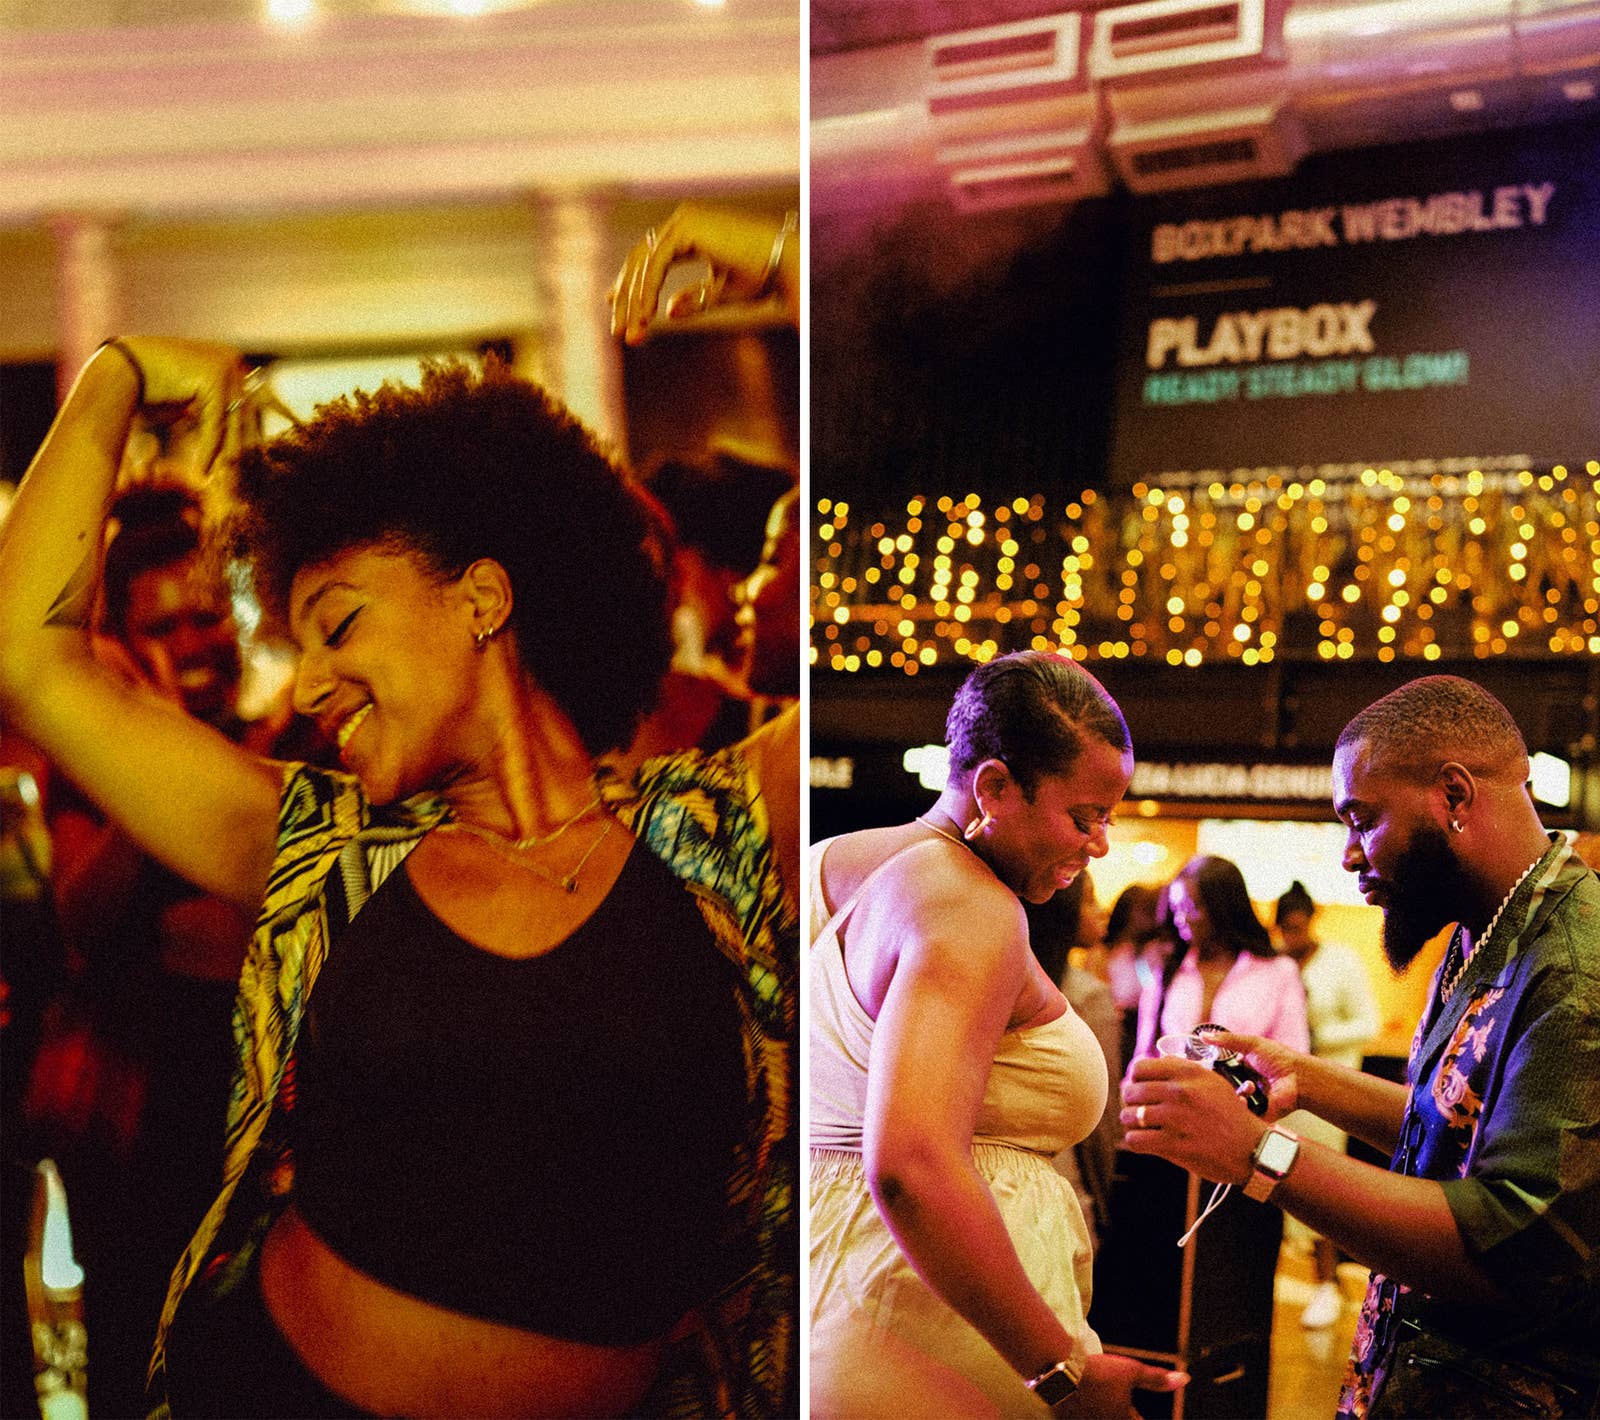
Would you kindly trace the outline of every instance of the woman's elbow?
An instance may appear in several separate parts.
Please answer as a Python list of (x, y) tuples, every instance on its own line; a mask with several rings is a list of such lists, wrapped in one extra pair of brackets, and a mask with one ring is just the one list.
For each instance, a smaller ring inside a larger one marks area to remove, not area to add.
[(875, 1202), (886, 1216), (900, 1216), (916, 1211), (923, 1202), (940, 1194), (943, 1182), (951, 1176), (955, 1163), (936, 1142), (919, 1138), (891, 1138), (877, 1141), (868, 1147), (864, 1159), (867, 1184)]

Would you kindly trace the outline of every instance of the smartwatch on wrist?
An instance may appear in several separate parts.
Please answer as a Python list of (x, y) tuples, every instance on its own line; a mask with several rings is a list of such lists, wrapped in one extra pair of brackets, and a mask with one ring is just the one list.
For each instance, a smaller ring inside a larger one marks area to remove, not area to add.
[(1079, 1383), (1073, 1376), (1066, 1361), (1062, 1359), (1025, 1382), (1026, 1387), (1045, 1404), (1052, 1407), (1075, 1393)]
[(1297, 1157), (1300, 1145), (1299, 1138), (1293, 1131), (1274, 1124), (1263, 1135), (1252, 1156), (1250, 1177), (1244, 1184), (1243, 1191), (1246, 1197), (1259, 1201), (1267, 1201), (1293, 1165)]

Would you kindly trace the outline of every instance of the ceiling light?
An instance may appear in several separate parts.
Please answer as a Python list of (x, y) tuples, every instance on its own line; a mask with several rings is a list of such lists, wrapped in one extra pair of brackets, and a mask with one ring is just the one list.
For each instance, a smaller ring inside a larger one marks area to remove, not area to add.
[(293, 26), (305, 23), (314, 17), (316, 10), (315, 0), (267, 0), (266, 11), (268, 19), (276, 24)]

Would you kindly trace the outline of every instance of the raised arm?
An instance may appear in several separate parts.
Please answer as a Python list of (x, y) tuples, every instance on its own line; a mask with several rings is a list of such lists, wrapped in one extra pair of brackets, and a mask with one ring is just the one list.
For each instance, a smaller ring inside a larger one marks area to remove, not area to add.
[[(783, 218), (685, 202), (661, 226), (651, 229), (629, 253), (612, 289), (612, 333), (632, 344), (643, 341), (657, 317), (671, 321), (699, 315), (712, 308), (776, 298), (790, 321), (798, 326), (801, 300), (800, 236), (795, 212)], [(711, 268), (707, 279), (674, 295), (662, 310), (660, 296), (668, 273), (678, 262), (702, 258)]]
[(230, 744), (225, 737), (134, 687), (96, 660), (89, 635), (106, 515), (129, 430), (139, 403), (188, 409), (198, 423), (194, 448), (207, 469), (227, 455), (227, 402), (238, 381), (237, 357), (219, 347), (150, 338), (131, 338), (99, 350), (81, 372), (33, 462), (0, 532), (0, 711), (142, 847), (195, 884), (252, 912), (260, 905), (276, 837), (279, 773)]

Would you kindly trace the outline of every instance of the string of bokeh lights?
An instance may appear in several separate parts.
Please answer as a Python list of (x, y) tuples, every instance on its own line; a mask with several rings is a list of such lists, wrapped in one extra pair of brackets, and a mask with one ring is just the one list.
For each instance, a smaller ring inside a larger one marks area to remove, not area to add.
[(1437, 661), (1470, 657), (1600, 655), (1600, 461), (1590, 459), (1582, 470), (1401, 465), (1349, 473), (1283, 469), (1165, 478), (1111, 493), (1086, 490), (1064, 501), (1037, 494), (987, 502), (977, 494), (911, 497), (900, 511), (863, 511), (846, 500), (819, 496), (814, 501), (810, 660), (814, 667), (847, 673), (896, 669), (908, 675), (951, 660), (982, 661), (1022, 647), (1063, 651), (1082, 661), (1153, 657), (1175, 666), (1219, 661), (1254, 666), (1279, 658)]

